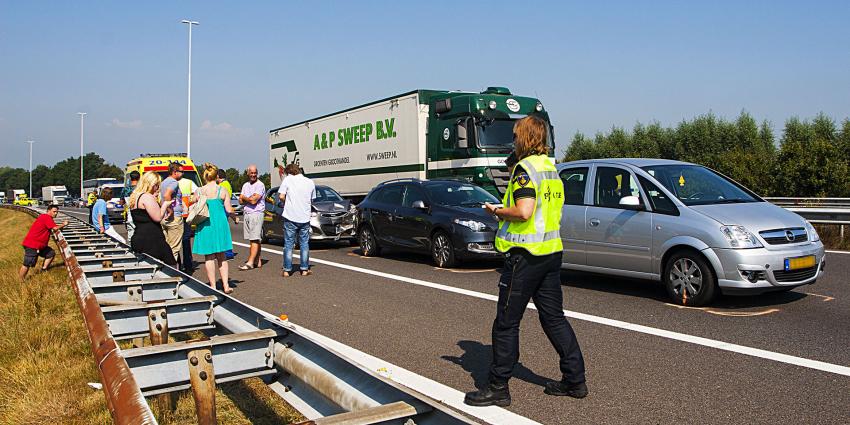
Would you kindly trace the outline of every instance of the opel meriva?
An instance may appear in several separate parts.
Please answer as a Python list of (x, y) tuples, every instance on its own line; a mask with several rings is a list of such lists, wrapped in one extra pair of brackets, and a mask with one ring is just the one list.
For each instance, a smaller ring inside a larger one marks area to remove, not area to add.
[(814, 227), (800, 216), (765, 201), (751, 191), (722, 174), (702, 166), (684, 162), (653, 159), (600, 159), (564, 163), (557, 166), (565, 188), (565, 203), (562, 216), (561, 234), (564, 244), (562, 268), (663, 281), (673, 302), (699, 306), (709, 303), (719, 291), (725, 294), (756, 294), (771, 291), (786, 291), (801, 285), (813, 284), (825, 270), (825, 250)]

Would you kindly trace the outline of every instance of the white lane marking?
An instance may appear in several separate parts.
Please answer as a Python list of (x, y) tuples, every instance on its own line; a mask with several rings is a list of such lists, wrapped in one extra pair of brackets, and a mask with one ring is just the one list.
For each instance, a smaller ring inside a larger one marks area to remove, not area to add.
[[(850, 377), (850, 367), (804, 358), (736, 344), (726, 342), (622, 321), (563, 309), (565, 316), (576, 319), (670, 339), (774, 361), (832, 373)], [(397, 275), (319, 259), (311, 257), (309, 261), (331, 266), (431, 288), (497, 302), (497, 296)], [(282, 251), (263, 248), (265, 251), (282, 255)], [(527, 308), (536, 310), (536, 306), (530, 302)], [(247, 247), (250, 245), (233, 242), (236, 245)]]
[(826, 250), (827, 253), (844, 254), (850, 254), (850, 251), (831, 250)]

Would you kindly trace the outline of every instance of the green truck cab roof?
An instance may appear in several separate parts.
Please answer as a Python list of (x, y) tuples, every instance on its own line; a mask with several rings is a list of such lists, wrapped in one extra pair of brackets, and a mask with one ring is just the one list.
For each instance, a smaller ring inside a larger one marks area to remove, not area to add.
[[(512, 95), (509, 89), (504, 87), (490, 87), (479, 93), (471, 92), (419, 89), (384, 98), (299, 122), (270, 130), (269, 133), (274, 133), (286, 129), (354, 110), (395, 99), (412, 95), (418, 94), (419, 104), (430, 105), (437, 101), (451, 99), (451, 110), (440, 116), (446, 118), (471, 114), (490, 118), (505, 119), (534, 114), (549, 121), (548, 114), (538, 99)], [(517, 104), (508, 104), (510, 99), (514, 100)], [(495, 107), (491, 108), (491, 101), (495, 102)], [(539, 112), (536, 105), (541, 105)]]

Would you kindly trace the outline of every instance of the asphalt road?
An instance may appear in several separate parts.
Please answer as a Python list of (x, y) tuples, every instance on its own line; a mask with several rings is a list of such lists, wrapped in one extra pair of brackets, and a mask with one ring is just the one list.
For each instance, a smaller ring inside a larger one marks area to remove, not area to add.
[[(658, 283), (567, 272), (562, 273), (565, 308), (572, 316), (586, 314), (589, 320), (571, 319), (585, 357), (590, 395), (583, 400), (543, 395), (543, 382), (560, 378), (557, 355), (542, 331), (534, 310), (528, 309), (521, 330), (521, 362), (510, 385), (514, 403), (507, 409), (542, 423), (850, 423), (850, 378), (844, 374), (850, 364), (850, 299), (846, 289), (850, 266), (850, 254), (828, 253), (827, 275), (815, 284), (786, 293), (748, 297), (724, 297), (708, 308), (684, 308), (667, 304), (664, 288)], [(465, 263), (453, 270), (433, 268), (428, 257), (387, 251), (382, 258), (365, 258), (345, 242), (312, 245), (313, 276), (280, 277), (281, 255), (263, 252), (264, 268), (243, 272), (235, 269), (247, 258), (247, 248), (233, 246), (239, 256), (229, 264), (237, 298), (273, 314), (286, 313), (291, 321), (463, 392), (486, 382), (491, 352), (490, 329), (496, 310), (492, 300), (451, 290), (455, 288), (496, 296), (499, 263)], [(702, 338), (745, 347), (737, 348), (707, 346)], [(230, 226), (234, 241), (242, 242), (242, 226)], [(282, 251), (278, 241), (265, 247)], [(206, 282), (201, 268), (194, 275)]]

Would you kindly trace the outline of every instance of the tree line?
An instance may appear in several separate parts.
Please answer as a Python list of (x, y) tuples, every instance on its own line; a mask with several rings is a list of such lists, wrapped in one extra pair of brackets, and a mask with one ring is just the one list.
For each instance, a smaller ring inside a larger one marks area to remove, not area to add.
[[(72, 196), (80, 196), (80, 157), (70, 157), (55, 164), (51, 167), (44, 165), (38, 165), (32, 169), (32, 194), (28, 193), (30, 197), (36, 198), (41, 196), (41, 190), (42, 186), (59, 185), (64, 185)], [(92, 152), (85, 155), (83, 163), (85, 179), (100, 178), (106, 177), (110, 178), (123, 179), (123, 170), (113, 164), (107, 162), (97, 154)], [(29, 170), (4, 166), (0, 170), (0, 187), (4, 191), (11, 189), (18, 189), (29, 190)]]
[(802, 120), (796, 117), (786, 120), (778, 144), (771, 125), (768, 121), (757, 122), (748, 112), (743, 112), (732, 122), (711, 113), (681, 122), (674, 127), (665, 127), (656, 122), (648, 125), (638, 123), (629, 131), (620, 127), (614, 127), (608, 132), (601, 132), (589, 137), (581, 133), (575, 134), (561, 161), (569, 161), (583, 159), (635, 157), (673, 159), (700, 164), (721, 172), (763, 196), (808, 197), (850, 197), (850, 119), (845, 118), (839, 127), (834, 120), (822, 113), (811, 120)]
[[(34, 198), (41, 196), (41, 187), (55, 185), (64, 185), (72, 196), (79, 197), (80, 191), (80, 174), (79, 157), (70, 157), (51, 166), (39, 165), (33, 168), (32, 177), (32, 184), (33, 194), (27, 194)], [(84, 155), (84, 179), (107, 178), (124, 179), (125, 170), (107, 161), (94, 152)], [(18, 189), (29, 190), (29, 173), (28, 169), (0, 166), (0, 188), (4, 192), (10, 189)], [(229, 168), (225, 170), (228, 180), (235, 191), (239, 191), (244, 183), (249, 180), (246, 171)], [(264, 173), (258, 177), (268, 188), (270, 184), (270, 173)]]

